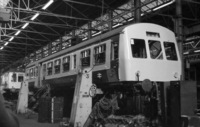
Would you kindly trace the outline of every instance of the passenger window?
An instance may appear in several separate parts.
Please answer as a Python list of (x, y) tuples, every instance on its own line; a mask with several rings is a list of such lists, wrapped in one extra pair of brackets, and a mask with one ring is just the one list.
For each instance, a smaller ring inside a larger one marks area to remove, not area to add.
[(147, 58), (146, 51), (145, 41), (141, 39), (131, 39), (131, 44), (132, 56), (135, 58)]
[(176, 47), (175, 49), (175, 44), (171, 42), (164, 42), (165, 51), (167, 60), (178, 60), (177, 56)]
[(118, 45), (120, 45), (116, 42), (113, 42), (112, 45), (112, 60), (114, 60), (118, 59), (118, 47), (119, 49)]
[(90, 66), (90, 49), (86, 50), (81, 52), (81, 63), (82, 67)]
[(46, 76), (46, 64), (43, 64), (43, 76)]
[(29, 77), (29, 72), (27, 68), (26, 70), (26, 77), (30, 78)]
[(15, 82), (17, 81), (17, 75), (18, 74), (14, 73), (12, 75), (12, 80), (10, 81)]
[(33, 78), (35, 78), (35, 66), (33, 69)]
[(29, 75), (29, 79), (31, 79), (31, 69), (28, 70)]
[(33, 78), (33, 68), (31, 68), (30, 71), (30, 78)]
[(35, 67), (35, 75), (37, 78), (38, 74), (38, 67)]
[(70, 67), (70, 56), (66, 56), (68, 57), (64, 57), (63, 60), (63, 72), (69, 71)]
[(53, 63), (54, 62), (51, 62), (47, 64), (47, 75), (52, 75)]
[(76, 66), (76, 55), (73, 55), (73, 61), (74, 59), (73, 67), (75, 70)]
[(105, 63), (106, 57), (105, 58), (106, 54), (106, 45), (104, 44), (102, 45), (101, 45), (97, 47), (94, 48), (94, 52), (95, 64), (100, 64)]
[(18, 82), (22, 82), (24, 79), (24, 77), (20, 75), (18, 77)]
[(150, 55), (152, 59), (163, 59), (163, 55), (160, 41), (150, 40), (148, 42), (149, 45)]
[(61, 60), (59, 59), (57, 60), (55, 60), (54, 63), (55, 74), (61, 73), (60, 72), (60, 68)]

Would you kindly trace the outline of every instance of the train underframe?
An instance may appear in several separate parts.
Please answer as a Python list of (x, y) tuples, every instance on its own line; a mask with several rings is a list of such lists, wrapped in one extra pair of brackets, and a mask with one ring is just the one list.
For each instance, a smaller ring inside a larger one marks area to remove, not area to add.
[(139, 127), (161, 127), (159, 126), (165, 127), (169, 126), (172, 127), (178, 126), (180, 123), (180, 82), (151, 82), (148, 80), (141, 82), (126, 82), (107, 84), (96, 84), (96, 86), (102, 90), (104, 94), (96, 95), (93, 99), (93, 109), (88, 118), (85, 124), (85, 127), (90, 126), (108, 126), (108, 127), (112, 126)]
[[(92, 95), (92, 110), (84, 125), (84, 127), (94, 126), (95, 127), (103, 126), (108, 127), (112, 126), (137, 127), (177, 127), (180, 123), (180, 82), (176, 81), (170, 82), (151, 82), (148, 80), (144, 81), (138, 82), (129, 82), (107, 83), (96, 83), (95, 85), (96, 89), (101, 90), (100, 94), (96, 93)], [(58, 89), (56, 88), (51, 91), (52, 96), (64, 96), (64, 103), (63, 116), (70, 118), (75, 88), (70, 86), (70, 90), (66, 86), (66, 89), (62, 88)]]

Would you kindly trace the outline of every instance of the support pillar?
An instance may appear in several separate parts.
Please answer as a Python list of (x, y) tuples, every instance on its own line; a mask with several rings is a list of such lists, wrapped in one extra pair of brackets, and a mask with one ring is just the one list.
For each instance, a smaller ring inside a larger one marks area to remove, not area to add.
[(111, 9), (108, 14), (109, 14), (109, 19), (108, 26), (110, 32), (112, 30), (113, 22), (112, 17), (113, 19), (113, 11)]
[(134, 4), (135, 10), (134, 14), (135, 22), (138, 23), (136, 22), (141, 22), (141, 1), (139, 0), (134, 0)]
[(177, 39), (179, 51), (180, 52), (181, 64), (182, 62), (181, 66), (181, 69), (182, 73), (181, 80), (184, 80), (185, 79), (184, 68), (184, 63), (183, 48), (183, 31), (182, 16), (182, 0), (176, 0), (176, 15), (177, 17), (175, 23), (175, 31), (177, 35)]
[(90, 21), (88, 24), (88, 39), (91, 39), (92, 35), (92, 23)]

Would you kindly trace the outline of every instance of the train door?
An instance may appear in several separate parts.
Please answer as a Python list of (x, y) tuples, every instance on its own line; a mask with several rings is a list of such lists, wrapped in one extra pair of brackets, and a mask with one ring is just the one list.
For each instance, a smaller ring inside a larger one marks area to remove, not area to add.
[(119, 36), (119, 35), (112, 38), (111, 47), (111, 68), (116, 68), (118, 71), (117, 67), (118, 69), (118, 64), (119, 60), (118, 62), (119, 58), (118, 60), (119, 54)]

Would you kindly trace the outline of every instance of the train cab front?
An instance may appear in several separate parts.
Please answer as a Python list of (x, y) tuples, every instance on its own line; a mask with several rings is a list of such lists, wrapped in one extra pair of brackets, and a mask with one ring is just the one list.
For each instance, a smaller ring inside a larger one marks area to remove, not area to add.
[(119, 51), (119, 77), (120, 81), (142, 81), (146, 79), (153, 81), (163, 82), (174, 81), (179, 81), (181, 77), (181, 62), (178, 49), (176, 40), (173, 32), (161, 26), (156, 25), (152, 24), (148, 24), (144, 23), (144, 24), (133, 25), (133, 26), (124, 29), (120, 36)]

